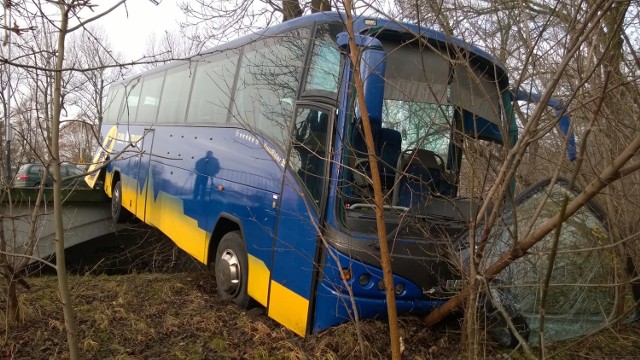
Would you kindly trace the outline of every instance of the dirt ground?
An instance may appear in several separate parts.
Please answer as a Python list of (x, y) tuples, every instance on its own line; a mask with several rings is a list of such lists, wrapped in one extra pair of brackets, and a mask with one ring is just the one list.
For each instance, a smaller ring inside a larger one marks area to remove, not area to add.
[[(263, 309), (242, 310), (218, 299), (212, 274), (196, 264), (169, 243), (146, 236), (144, 244), (123, 237), (122, 243), (103, 240), (103, 246), (111, 250), (93, 253), (81, 248), (78, 255), (71, 250), (69, 267), (78, 271), (70, 280), (78, 330), (79, 347), (82, 359), (388, 359), (390, 355), (387, 327), (384, 321), (366, 321), (357, 325), (345, 324), (305, 338), (299, 337), (266, 316)], [(57, 297), (56, 278), (44, 270), (26, 279), (31, 286), (29, 290), (21, 289), (20, 303), (24, 323), (3, 328), (4, 343), (0, 343), (0, 359), (67, 359), (68, 355), (62, 310)], [(553, 344), (546, 352), (560, 359), (592, 358), (640, 359), (640, 323), (614, 329), (609, 329), (588, 338)], [(403, 359), (446, 359), (469, 358), (461, 341), (461, 332), (457, 321), (453, 320), (437, 329), (427, 329), (415, 318), (402, 318)], [(527, 357), (519, 350), (500, 349), (487, 342), (472, 358), (523, 359)], [(365, 340), (362, 347), (357, 340), (357, 327)], [(163, 271), (143, 272), (144, 267)]]

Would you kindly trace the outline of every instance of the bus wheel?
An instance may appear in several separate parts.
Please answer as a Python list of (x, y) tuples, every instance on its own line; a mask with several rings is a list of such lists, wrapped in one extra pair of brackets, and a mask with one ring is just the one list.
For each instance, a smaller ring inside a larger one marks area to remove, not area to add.
[(244, 242), (238, 230), (225, 234), (221, 240), (216, 252), (215, 265), (215, 274), (218, 294), (225, 300), (230, 300), (242, 308), (248, 308), (250, 303), (250, 298), (247, 291), (248, 260)]
[(112, 194), (112, 199), (111, 212), (112, 218), (115, 223), (123, 223), (129, 221), (133, 216), (129, 211), (122, 206), (122, 195), (121, 182), (117, 181), (113, 187)]

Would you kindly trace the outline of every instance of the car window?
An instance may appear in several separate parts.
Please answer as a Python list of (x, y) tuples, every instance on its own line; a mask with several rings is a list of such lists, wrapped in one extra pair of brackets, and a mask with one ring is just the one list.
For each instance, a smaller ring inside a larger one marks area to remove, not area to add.
[(40, 174), (44, 171), (44, 167), (41, 165), (34, 165), (30, 168), (29, 173), (32, 174)]
[(68, 167), (69, 176), (76, 176), (81, 175), (85, 172), (79, 168), (78, 168), (74, 166), (69, 166), (71, 167)]

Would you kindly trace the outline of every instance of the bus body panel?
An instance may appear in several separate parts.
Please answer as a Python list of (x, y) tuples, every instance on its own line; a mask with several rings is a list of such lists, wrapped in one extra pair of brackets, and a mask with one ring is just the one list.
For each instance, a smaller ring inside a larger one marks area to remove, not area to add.
[[(273, 145), (261, 135), (260, 130), (250, 131), (231, 123), (248, 113), (229, 113), (226, 119), (209, 119), (210, 123), (156, 124), (151, 119), (147, 125), (131, 124), (105, 125), (103, 147), (94, 157), (99, 161), (129, 148), (106, 168), (104, 190), (110, 197), (117, 177), (122, 184), (123, 206), (148, 224), (155, 226), (196, 259), (207, 265), (212, 263), (219, 237), (212, 239), (217, 224), (227, 220), (235, 222), (246, 244), (248, 263), (248, 294), (267, 308), (268, 315), (301, 336), (353, 319), (352, 300), (363, 319), (386, 314), (386, 299), (378, 284), (382, 278), (380, 264), (370, 258), (379, 258), (376, 246), (358, 248), (360, 252), (372, 250), (366, 259), (339, 242), (360, 245), (374, 242), (378, 238), (365, 227), (350, 226), (344, 212), (353, 204), (338, 198), (343, 193), (344, 175), (349, 170), (348, 147), (353, 145), (349, 125), (353, 123), (351, 69), (343, 57), (343, 70), (335, 76), (342, 79), (340, 90), (314, 89), (332, 91), (332, 96), (306, 93), (279, 98), (266, 120), (288, 122), (277, 109), (318, 100), (329, 108), (337, 107), (338, 120), (334, 128), (332, 162), (322, 195), (310, 196), (300, 176), (286, 169), (287, 144)], [(501, 84), (507, 82), (503, 67), (487, 54), (471, 45), (428, 29), (378, 19), (374, 25), (359, 17), (355, 23), (356, 32), (389, 30), (381, 36), (387, 41), (402, 43), (419, 33), (431, 44), (451, 46), (470, 52), (474, 60), (488, 65), (488, 76), (495, 76)], [(261, 37), (274, 37), (302, 26), (312, 29), (313, 24), (335, 23), (343, 15), (336, 13), (324, 13), (296, 19), (213, 49), (198, 59), (205, 60), (208, 55), (241, 50), (242, 46)], [(445, 301), (427, 294), (429, 289), (411, 277), (394, 274), (394, 284), (404, 284), (397, 295), (398, 312), (427, 312)], [(419, 248), (422, 242), (434, 247), (435, 241), (427, 236), (419, 238), (399, 232), (397, 246), (404, 249)], [(424, 249), (393, 258), (408, 262), (425, 260)], [(353, 290), (351, 299), (340, 275), (347, 269), (351, 276), (347, 283)], [(156, 75), (181, 63), (159, 68), (141, 76)], [(240, 64), (232, 79), (220, 79), (227, 84), (239, 82)], [(481, 127), (482, 134), (494, 139), (500, 135)], [(264, 110), (257, 106), (243, 110), (259, 115)], [(95, 185), (98, 172), (87, 176)], [(311, 69), (310, 52), (304, 65)], [(326, 237), (327, 242), (320, 242), (320, 234)], [(475, 127), (475, 120), (464, 127)], [(228, 105), (233, 110), (235, 98)], [(235, 97), (229, 88), (229, 98)], [(260, 55), (268, 58), (269, 51)]]
[(277, 240), (273, 248), (273, 266), (269, 302), (268, 315), (303, 337), (307, 332), (311, 298), (315, 273), (316, 252), (318, 247), (319, 221), (317, 210), (291, 173), (287, 172), (284, 183), (277, 228)]
[[(307, 332), (314, 271), (314, 261), (317, 244), (317, 216), (314, 209), (308, 209), (303, 191), (290, 173), (285, 182), (283, 195), (278, 194), (283, 172), (283, 158), (271, 146), (240, 128), (194, 128), (190, 129), (166, 126), (159, 126), (145, 136), (146, 144), (141, 150), (149, 149), (153, 138), (153, 155), (147, 163), (139, 161), (141, 154), (112, 162), (107, 178), (111, 180), (117, 171), (126, 196), (125, 207), (148, 224), (160, 229), (181, 248), (205, 265), (213, 260), (206, 257), (214, 222), (223, 213), (231, 213), (240, 220), (247, 246), (249, 266), (248, 294), (263, 305), (269, 305), (269, 315), (303, 337)], [(219, 171), (211, 176), (203, 193), (198, 193), (195, 183), (198, 176), (195, 163), (210, 150), (219, 164)], [(278, 239), (274, 247), (273, 232), (277, 210), (280, 210)], [(119, 140), (113, 151), (117, 151), (126, 146), (126, 134), (119, 132)], [(130, 135), (142, 136), (143, 129), (129, 126)], [(113, 186), (113, 181), (109, 180), (108, 188)]]
[[(324, 249), (323, 276), (317, 288), (314, 313), (313, 332), (315, 333), (344, 322), (354, 320), (355, 316), (352, 304), (356, 306), (359, 319), (378, 317), (386, 317), (386, 301), (380, 301), (385, 298), (384, 290), (378, 287), (384, 277), (380, 268), (364, 264), (355, 260), (331, 247)], [(445, 303), (447, 299), (425, 299), (422, 295), (422, 290), (410, 281), (397, 275), (393, 275), (393, 284), (404, 284), (404, 290), (396, 295), (396, 306), (398, 314), (412, 313), (417, 314), (425, 314)], [(340, 269), (350, 269), (351, 279), (346, 281), (353, 295), (353, 302), (345, 286), (345, 281), (341, 279)], [(358, 283), (362, 274), (367, 274), (369, 280), (363, 284)]]
[[(123, 193), (126, 197), (125, 207), (147, 223), (158, 228), (183, 249), (203, 263), (209, 264), (208, 249), (211, 233), (217, 220), (222, 213), (234, 214), (242, 223), (243, 234), (247, 239), (247, 249), (253, 265), (257, 267), (249, 287), (254, 296), (266, 304), (264, 287), (256, 279), (268, 278), (264, 269), (270, 269), (276, 210), (273, 206), (274, 195), (278, 197), (282, 174), (282, 168), (263, 147), (262, 142), (244, 130), (235, 128), (224, 128), (157, 126), (154, 131), (153, 154), (147, 172), (138, 172), (140, 162), (135, 155), (115, 161), (109, 166), (105, 188), (110, 190), (113, 185), (112, 176), (117, 171), (123, 186)], [(206, 157), (209, 150), (217, 163), (207, 175), (196, 171), (196, 162)], [(126, 145), (124, 132), (119, 131), (120, 136), (113, 151), (117, 152)], [(129, 131), (135, 136), (143, 134), (141, 128), (130, 126)], [(143, 205), (132, 206), (136, 200)]]

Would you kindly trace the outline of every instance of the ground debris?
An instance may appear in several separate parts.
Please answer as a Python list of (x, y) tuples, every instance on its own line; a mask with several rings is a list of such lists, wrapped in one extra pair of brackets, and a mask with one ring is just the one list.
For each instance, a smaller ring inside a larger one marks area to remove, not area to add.
[[(388, 359), (390, 355), (387, 327), (384, 321), (370, 320), (361, 322), (360, 327), (365, 343), (363, 348), (358, 344), (355, 324), (340, 325), (316, 335), (301, 338), (266, 316), (264, 310), (259, 308), (244, 311), (218, 299), (210, 273), (202, 270), (188, 273), (72, 276), (70, 280), (78, 328), (78, 338), (82, 358), (93, 359), (345, 359)], [(41, 276), (28, 279), (35, 286), (21, 294), (32, 309), (26, 322), (9, 328), (6, 341), (0, 348), (0, 359), (64, 359), (68, 357), (61, 307), (55, 298), (57, 282), (54, 276)], [(426, 329), (417, 318), (401, 318), (404, 350), (403, 359), (449, 359), (466, 358), (458, 321), (453, 321), (437, 329)], [(596, 341), (597, 348), (589, 349), (589, 342), (575, 342), (576, 346), (561, 350), (570, 357), (594, 355), (640, 357), (640, 345), (630, 339), (640, 338), (640, 324), (633, 324), (618, 336), (610, 329), (609, 336)], [(515, 354), (487, 345), (480, 356), (484, 358), (508, 358)], [(625, 353), (614, 353), (619, 348)]]

